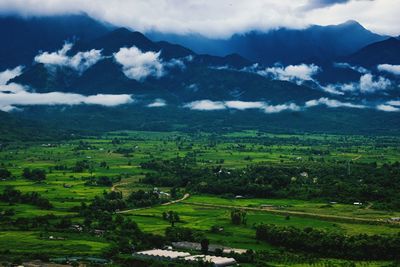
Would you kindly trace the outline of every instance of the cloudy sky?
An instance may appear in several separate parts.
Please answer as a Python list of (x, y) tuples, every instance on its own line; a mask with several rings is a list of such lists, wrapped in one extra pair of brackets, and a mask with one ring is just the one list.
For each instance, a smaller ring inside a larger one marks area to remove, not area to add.
[(369, 29), (380, 34), (400, 35), (400, 17), (397, 13), (400, 9), (400, 0), (245, 0), (109, 0), (0, 0), (0, 12), (4, 14), (19, 14), (24, 16), (64, 14), (73, 14), (84, 12), (95, 18), (120, 26), (124, 26), (141, 31), (157, 31), (182, 34), (195, 33), (210, 37), (224, 38), (236, 33), (245, 32), (249, 30), (260, 30), (264, 31), (278, 27), (303, 28), (311, 24), (325, 25), (341, 23), (348, 20), (356, 20)]

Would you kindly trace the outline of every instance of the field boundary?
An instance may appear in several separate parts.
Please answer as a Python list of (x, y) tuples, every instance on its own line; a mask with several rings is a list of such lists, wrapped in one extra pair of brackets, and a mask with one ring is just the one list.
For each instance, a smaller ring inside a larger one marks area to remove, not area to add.
[(274, 214), (283, 215), (291, 215), (299, 217), (314, 218), (329, 221), (343, 222), (352, 223), (357, 223), (379, 225), (383, 225), (387, 224), (396, 227), (400, 227), (400, 223), (392, 222), (382, 219), (368, 219), (364, 218), (343, 216), (333, 215), (320, 214), (305, 212), (285, 210), (280, 210), (269, 208), (259, 208), (239, 206), (229, 205), (213, 204), (209, 203), (193, 202), (183, 202), (184, 204), (195, 205), (199, 206), (220, 208), (231, 209), (239, 209), (251, 211), (255, 211), (266, 212)]

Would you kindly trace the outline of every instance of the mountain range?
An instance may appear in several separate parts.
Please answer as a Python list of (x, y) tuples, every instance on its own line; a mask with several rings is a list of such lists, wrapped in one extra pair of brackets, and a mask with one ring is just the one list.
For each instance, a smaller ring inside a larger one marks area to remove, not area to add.
[(20, 133), (14, 129), (20, 120), (27, 132), (36, 124), (43, 129), (64, 119), (63, 133), (101, 131), (124, 129), (170, 130), (175, 129), (208, 130), (259, 128), (272, 131), (321, 131), (325, 132), (390, 133), (400, 131), (398, 76), (395, 69), (400, 62), (400, 40), (372, 33), (354, 21), (332, 26), (312, 26), (304, 30), (279, 29), (265, 33), (253, 32), (235, 35), (226, 40), (212, 40), (197, 36), (175, 36), (157, 33), (142, 33), (98, 22), (85, 15), (29, 18), (5, 17), (0, 18), (0, 34), (8, 37), (8, 41), (0, 43), (0, 66), (9, 79), (0, 84), (0, 108), (11, 113), (7, 114), (0, 112), (4, 123), (0, 128), (1, 133)]

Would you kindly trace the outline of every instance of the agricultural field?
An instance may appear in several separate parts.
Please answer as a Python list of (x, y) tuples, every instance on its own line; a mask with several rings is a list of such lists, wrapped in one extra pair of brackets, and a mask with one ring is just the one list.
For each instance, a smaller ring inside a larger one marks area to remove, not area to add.
[[(1, 219), (0, 224), (0, 253), (4, 259), (11, 255), (17, 257), (23, 254), (37, 254), (44, 253), (50, 257), (63, 256), (103, 256), (113, 245), (113, 239), (106, 235), (72, 232), (64, 227), (23, 227), (25, 221), (30, 222), (38, 218), (47, 216), (50, 224), (62, 225), (63, 219), (67, 218), (73, 224), (83, 225), (87, 219), (82, 214), (82, 205), (90, 205), (95, 199), (114, 192), (122, 194), (122, 199), (126, 200), (131, 193), (139, 191), (150, 192), (156, 187), (158, 191), (171, 193), (175, 189), (179, 193), (174, 204), (166, 200), (145, 206), (126, 206), (114, 210), (112, 217), (121, 216), (136, 223), (143, 232), (163, 236), (170, 223), (164, 219), (162, 214), (174, 210), (180, 218), (175, 225), (201, 232), (214, 244), (257, 251), (281, 252), (281, 248), (256, 239), (256, 226), (260, 224), (272, 224), (284, 227), (292, 226), (301, 229), (309, 227), (349, 235), (394, 235), (400, 232), (400, 225), (389, 220), (400, 215), (400, 211), (377, 209), (372, 201), (357, 206), (352, 203), (320, 199), (240, 197), (208, 194), (197, 191), (191, 187), (176, 187), (160, 184), (152, 184), (145, 180), (148, 174), (157, 175), (163, 173), (142, 167), (143, 163), (161, 160), (187, 159), (195, 163), (197, 169), (215, 169), (237, 171), (252, 165), (276, 165), (293, 168), (301, 168), (310, 164), (342, 164), (349, 173), (356, 164), (374, 164), (378, 167), (400, 161), (400, 138), (378, 136), (295, 135), (270, 134), (252, 131), (246, 131), (217, 135), (205, 133), (189, 134), (174, 132), (112, 132), (99, 137), (65, 140), (48, 143), (17, 142), (0, 144), (0, 169), (7, 169), (12, 175), (0, 180), (0, 193), (10, 188), (17, 190), (23, 195), (35, 192), (50, 203), (51, 207), (44, 208), (33, 203), (0, 200)], [(245, 224), (235, 225), (231, 223), (231, 211), (237, 209), (246, 210), (247, 218)], [(39, 181), (26, 178), (23, 174), (27, 168), (31, 170), (44, 170), (46, 178)], [(105, 184), (94, 182), (98, 177), (108, 177)], [(6, 220), (19, 221), (19, 226), (10, 225)], [(290, 265), (301, 266), (295, 259)], [(7, 210), (12, 210), (8, 216), (3, 216)], [(219, 228), (219, 232), (212, 231), (213, 226)], [(181, 200), (182, 194), (188, 194), (187, 198)], [(322, 264), (326, 259), (316, 259)], [(283, 263), (277, 260), (276, 267)]]

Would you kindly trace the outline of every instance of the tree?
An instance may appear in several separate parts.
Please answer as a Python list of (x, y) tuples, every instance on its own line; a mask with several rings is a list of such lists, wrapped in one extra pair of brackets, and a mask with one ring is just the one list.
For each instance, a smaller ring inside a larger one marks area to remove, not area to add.
[(209, 249), (209, 240), (207, 238), (203, 238), (205, 239), (202, 239), (200, 243), (201, 245), (201, 250), (203, 254), (207, 254)]
[(172, 211), (168, 211), (168, 213), (163, 212), (163, 219), (164, 219), (168, 220), (171, 224), (172, 227), (174, 227), (175, 223), (180, 221), (180, 218), (177, 212)]
[(23, 171), (22, 176), (26, 179), (39, 182), (45, 180), (46, 178), (46, 173), (45, 171), (40, 169), (36, 169), (30, 170), (29, 168), (25, 168)]
[(0, 168), (0, 179), (7, 179), (11, 177), (11, 172), (4, 168)]
[(244, 224), (244, 226), (247, 222), (247, 215), (246, 211), (242, 210), (234, 209), (236, 210), (231, 211), (231, 222), (236, 225)]

